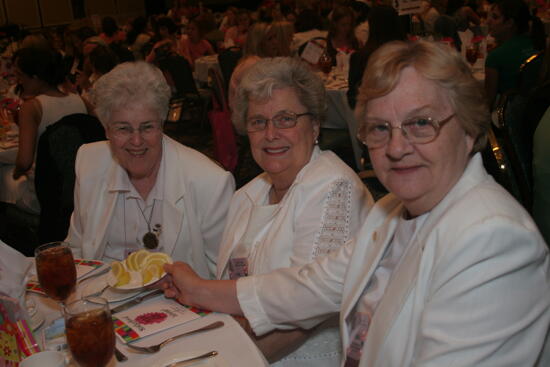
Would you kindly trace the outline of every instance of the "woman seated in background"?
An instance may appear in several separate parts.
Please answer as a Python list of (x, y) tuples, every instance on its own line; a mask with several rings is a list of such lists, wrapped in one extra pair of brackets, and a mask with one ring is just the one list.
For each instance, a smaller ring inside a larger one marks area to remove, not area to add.
[(177, 26), (171, 18), (164, 16), (155, 20), (154, 27), (155, 34), (150, 41), (153, 45), (151, 50), (146, 57), (146, 61), (152, 63), (169, 54), (178, 54), (182, 56), (180, 44), (177, 33)]
[(76, 175), (74, 208), (67, 240), (73, 248), (75, 257), (102, 259), (107, 261), (122, 260), (131, 252), (144, 248), (165, 252), (174, 258), (189, 262), (197, 272), (208, 278), (215, 273), (215, 262), (230, 200), (234, 191), (234, 181), (232, 175), (200, 153), (182, 145), (163, 134), (163, 126), (169, 107), (170, 89), (161, 71), (146, 62), (120, 64), (96, 81), (92, 94), (96, 114), (104, 127), (108, 140), (85, 145), (79, 149), (75, 166)]
[[(30, 97), (23, 102), (18, 118), (19, 130), (19, 143), (15, 168), (12, 175), (14, 180), (27, 179), (26, 183), (21, 187), (20, 192), (16, 205), (35, 213), (39, 213), (39, 207), (34, 188), (34, 172), (33, 168), (38, 140), (47, 127), (67, 115), (87, 112), (84, 102), (78, 95), (63, 92), (57, 87), (65, 81), (66, 71), (61, 55), (52, 49), (44, 48), (23, 48), (16, 53), (14, 60), (17, 79), (25, 94)], [(22, 178), (25, 174), (26, 178)]]
[(127, 35), (126, 40), (128, 44), (128, 48), (133, 54), (135, 60), (143, 60), (145, 57), (144, 50), (143, 52), (144, 46), (151, 40), (151, 35), (147, 31), (147, 21), (144, 16), (139, 16), (134, 19), (131, 24), (131, 27)]
[(384, 5), (374, 6), (370, 11), (367, 19), (369, 24), (369, 36), (367, 42), (364, 47), (350, 56), (350, 61), (348, 79), (348, 90), (347, 94), (348, 102), (351, 108), (355, 108), (356, 100), (359, 87), (370, 56), (373, 52), (385, 43), (396, 40), (406, 40), (406, 34), (402, 29), (400, 20), (397, 12), (393, 7)]
[[(355, 234), (372, 204), (371, 196), (355, 173), (331, 151), (320, 151), (317, 145), (320, 125), (325, 119), (327, 104), (323, 81), (304, 63), (295, 59), (278, 57), (261, 59), (246, 72), (238, 88), (234, 102), (233, 121), (237, 130), (248, 135), (252, 156), (264, 172), (238, 191), (232, 200), (218, 258), (217, 275), (219, 279), (237, 279), (244, 276), (266, 273), (278, 268), (305, 264), (340, 247)], [(338, 329), (333, 327), (322, 326), (314, 331), (275, 332), (255, 340), (270, 362), (280, 359), (283, 366), (334, 366), (340, 359)]]
[(528, 57), (545, 48), (544, 29), (539, 18), (531, 16), (527, 4), (522, 0), (499, 0), (491, 6), (487, 21), (490, 35), (495, 38), (497, 47), (488, 54), (485, 64), (485, 87), (489, 102), (492, 107), (495, 102), (497, 96), (517, 86), (520, 67)]
[(481, 155), (486, 143), (490, 117), (482, 90), (461, 55), (440, 44), (422, 41), (410, 42), (394, 41), (381, 47), (371, 56), (360, 91), (356, 113), (360, 126), (359, 138), (367, 145), (375, 173), (391, 194), (378, 201), (370, 211), (356, 237), (336, 252), (307, 265), (277, 270), (267, 274), (220, 281), (199, 279), (185, 264), (164, 265), (173, 283), (165, 283), (165, 294), (185, 304), (233, 314), (244, 314), (256, 334), (260, 336), (277, 328), (313, 327), (333, 312), (340, 312), (340, 326), (344, 356), (341, 366), (491, 366), (535, 366), (541, 355), (550, 321), (550, 265), (547, 247), (532, 219), (520, 204), (485, 171)]
[(182, 35), (180, 42), (181, 53), (187, 60), (192, 67), (194, 67), (194, 63), (197, 58), (208, 55), (212, 55), (215, 53), (213, 48), (209, 41), (204, 38), (205, 31), (198, 20), (194, 19), (188, 23), (186, 30), (186, 35)]
[(115, 19), (109, 16), (102, 18), (101, 27), (102, 31), (99, 35), (108, 46), (112, 43), (123, 42), (126, 40), (126, 36), (125, 32), (120, 29)]
[(355, 21), (354, 14), (351, 8), (347, 7), (336, 7), (332, 12), (331, 20), (329, 26), (329, 31), (327, 37), (327, 47), (326, 51), (332, 60), (333, 66), (337, 65), (336, 56), (339, 50), (349, 53), (356, 51), (359, 47), (359, 43), (355, 36)]
[(288, 21), (278, 21), (270, 24), (262, 22), (255, 23), (250, 29), (244, 49), (243, 57), (239, 61), (232, 74), (229, 85), (228, 96), (229, 105), (231, 106), (236, 89), (242, 77), (247, 70), (259, 60), (266, 57), (290, 56), (290, 45), (293, 35), (293, 27)]
[(250, 14), (247, 9), (242, 9), (237, 12), (237, 24), (229, 28), (225, 33), (225, 37), (224, 44), (226, 48), (232, 47), (233, 46), (244, 47), (247, 37), (249, 29), (251, 25), (251, 19)]

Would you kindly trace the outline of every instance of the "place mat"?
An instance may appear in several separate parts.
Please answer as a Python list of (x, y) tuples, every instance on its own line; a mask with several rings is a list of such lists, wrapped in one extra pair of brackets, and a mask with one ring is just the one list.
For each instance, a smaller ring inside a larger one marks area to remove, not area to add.
[[(79, 279), (91, 272), (99, 268), (105, 264), (101, 261), (97, 260), (74, 259), (76, 267), (77, 275), (77, 279)], [(46, 295), (42, 287), (41, 287), (35, 274), (31, 276), (26, 285), (26, 291), (33, 292), (43, 295)]]
[(186, 307), (178, 303), (173, 300), (162, 297), (158, 297), (147, 301), (130, 309), (118, 313), (113, 317), (115, 333), (120, 340), (125, 343), (132, 342), (139, 339), (174, 327), (201, 317), (198, 313), (194, 312), (192, 308)]

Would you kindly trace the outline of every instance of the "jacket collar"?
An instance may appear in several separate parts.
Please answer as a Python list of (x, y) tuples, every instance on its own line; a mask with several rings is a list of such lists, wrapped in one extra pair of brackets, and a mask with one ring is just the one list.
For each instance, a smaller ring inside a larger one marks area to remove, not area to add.
[[(423, 252), (428, 237), (446, 210), (459, 200), (470, 190), (481, 182), (488, 179), (489, 175), (484, 170), (480, 153), (476, 153), (470, 160), (462, 176), (455, 185), (440, 202), (430, 212), (423, 226), (419, 229), (414, 241), (407, 248), (399, 265), (392, 274), (384, 294), (377, 307), (362, 354), (367, 360), (366, 365), (375, 365), (387, 335), (416, 283)], [(405, 209), (397, 198), (390, 194), (379, 202), (372, 210), (373, 222), (380, 222), (381, 216), (386, 215), (386, 219), (379, 228), (367, 225), (366, 237), (370, 234), (372, 238), (367, 243), (361, 241), (354, 252), (352, 261), (362, 263), (363, 270), (356, 282), (350, 290), (350, 297), (344, 297), (344, 302), (342, 310), (341, 321), (345, 328), (343, 338), (344, 347), (349, 343), (347, 326), (345, 322), (346, 317), (353, 311), (354, 307), (373, 274), (386, 248), (390, 243), (396, 228), (399, 217)], [(371, 221), (371, 213), (365, 222)], [(377, 232), (381, 238), (373, 238)], [(368, 258), (374, 256), (374, 261)]]
[[(183, 159), (176, 145), (179, 144), (167, 136), (163, 136), (163, 158), (165, 167), (164, 188), (159, 188), (164, 190), (164, 201), (162, 217), (163, 223), (164, 249), (168, 254), (172, 253), (180, 232), (183, 218), (188, 213), (184, 213), (184, 204), (183, 200), (186, 190), (186, 179), (182, 170), (171, 170), (170, 167), (175, 167), (180, 164)], [(123, 192), (124, 187), (120, 185), (122, 176), (127, 175), (123, 168), (119, 165), (113, 157), (112, 163), (107, 175), (109, 178), (107, 184), (107, 189), (104, 193), (107, 204), (105, 208), (104, 214), (98, 226), (96, 239), (102, 241), (98, 244), (105, 244), (105, 238), (106, 231), (111, 219), (118, 195)], [(95, 246), (101, 254), (104, 246)]]

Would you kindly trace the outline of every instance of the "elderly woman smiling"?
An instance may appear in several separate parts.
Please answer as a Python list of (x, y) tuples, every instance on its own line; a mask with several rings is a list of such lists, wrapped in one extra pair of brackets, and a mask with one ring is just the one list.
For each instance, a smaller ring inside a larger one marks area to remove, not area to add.
[(362, 125), (359, 136), (367, 144), (374, 169), (379, 179), (391, 193), (374, 205), (355, 239), (335, 253), (304, 266), (284, 269), (235, 281), (201, 280), (183, 263), (166, 266), (174, 283), (166, 285), (165, 295), (177, 297), (181, 302), (246, 316), (255, 332), (260, 335), (273, 329), (294, 326), (306, 328), (316, 325), (327, 313), (339, 311), (344, 366), (534, 366), (541, 355), (550, 320), (550, 285), (548, 249), (530, 216), (484, 169), (480, 153), (485, 144), (489, 120), (488, 108), (483, 102), (483, 92), (459, 54), (435, 43), (395, 41), (382, 46), (371, 57), (362, 83), (356, 113)]
[[(218, 258), (218, 277), (236, 279), (243, 276), (265, 273), (278, 268), (309, 263), (315, 258), (338, 248), (355, 234), (372, 204), (370, 195), (355, 173), (332, 152), (320, 150), (316, 144), (320, 123), (324, 120), (326, 111), (326, 96), (323, 83), (304, 63), (294, 59), (281, 57), (261, 59), (246, 72), (237, 90), (232, 118), (237, 129), (248, 134), (253, 157), (264, 172), (238, 191), (232, 200)], [(290, 354), (311, 334), (302, 330), (274, 333), (255, 340), (270, 362), (282, 358), (279, 365), (290, 366), (298, 365), (327, 366), (337, 364), (340, 358), (338, 328), (321, 326), (301, 348)]]
[(162, 131), (171, 91), (159, 69), (144, 62), (120, 64), (96, 82), (92, 93), (97, 115), (105, 128), (108, 141), (84, 145), (78, 152), (76, 163), (75, 205), (68, 238), (77, 256), (106, 260), (123, 259), (128, 253), (144, 247), (168, 253), (175, 259), (189, 262), (196, 271), (207, 277), (214, 274), (215, 261), (231, 197), (234, 191), (234, 182), (232, 176), (200, 153), (182, 145), (164, 135)]

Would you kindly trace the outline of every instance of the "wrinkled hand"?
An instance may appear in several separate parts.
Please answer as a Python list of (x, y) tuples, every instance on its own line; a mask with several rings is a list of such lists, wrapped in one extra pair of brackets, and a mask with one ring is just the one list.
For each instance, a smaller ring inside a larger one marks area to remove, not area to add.
[(164, 269), (168, 275), (160, 286), (164, 289), (165, 296), (169, 298), (174, 298), (180, 303), (192, 306), (199, 306), (193, 301), (196, 290), (200, 288), (200, 283), (203, 281), (188, 264), (181, 262), (176, 262), (172, 264), (165, 264)]

